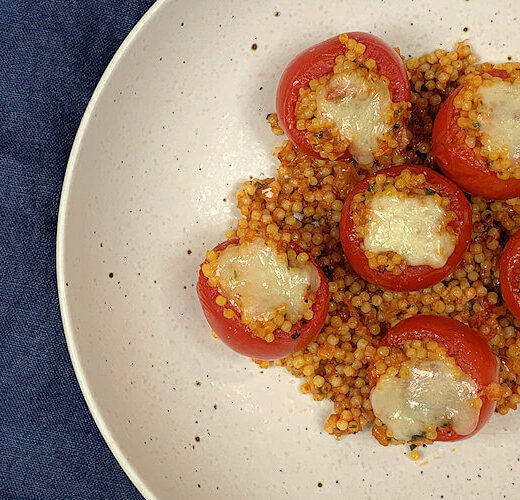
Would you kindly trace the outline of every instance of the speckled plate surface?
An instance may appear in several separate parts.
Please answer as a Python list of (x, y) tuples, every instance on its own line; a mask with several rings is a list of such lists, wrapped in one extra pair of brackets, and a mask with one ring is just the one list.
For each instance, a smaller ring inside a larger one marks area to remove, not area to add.
[(262, 372), (251, 361), (236, 354), (211, 337), (199, 309), (194, 286), (204, 251), (218, 242), (237, 216), (233, 194), (242, 179), (273, 174), (276, 163), (271, 151), (280, 140), (271, 134), (264, 117), (273, 110), (277, 81), (285, 65), (299, 50), (343, 31), (368, 30), (408, 53), (419, 54), (436, 47), (450, 48), (460, 39), (469, 37), (479, 56), (495, 61), (520, 57), (519, 2), (465, 0), (367, 1), (201, 1), (159, 1), (128, 37), (100, 82), (79, 129), (68, 168), (60, 211), (58, 238), (58, 278), (64, 326), (72, 359), (86, 400), (108, 444), (132, 480), (147, 498), (406, 498), (410, 495), (437, 498), (518, 498), (520, 464), (519, 413), (495, 418), (476, 438), (455, 444), (438, 444), (425, 450), (426, 466), (411, 463), (402, 447), (381, 448), (367, 432), (336, 441), (321, 430), (332, 407), (330, 402), (317, 403), (298, 392), (299, 382), (279, 367)]

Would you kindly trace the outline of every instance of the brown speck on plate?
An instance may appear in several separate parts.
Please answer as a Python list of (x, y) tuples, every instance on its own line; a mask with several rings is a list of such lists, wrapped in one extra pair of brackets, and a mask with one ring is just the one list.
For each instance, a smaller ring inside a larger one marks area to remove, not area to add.
[(199, 436), (195, 436), (195, 440), (196, 442), (200, 442), (200, 437)]
[(258, 46), (256, 43), (254, 43), (251, 45), (251, 49), (254, 51), (257, 50)]
[(323, 483), (322, 482), (318, 482), (317, 485), (320, 489), (323, 485)]
[(108, 276), (110, 277), (108, 278), (113, 278), (114, 277), (114, 273), (112, 272), (110, 272)]

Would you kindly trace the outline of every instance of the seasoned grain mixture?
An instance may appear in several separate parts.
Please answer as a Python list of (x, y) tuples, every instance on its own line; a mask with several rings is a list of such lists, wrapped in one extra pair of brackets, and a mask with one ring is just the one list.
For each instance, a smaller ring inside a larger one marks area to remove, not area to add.
[[(520, 404), (520, 323), (506, 310), (499, 292), (498, 264), (503, 244), (520, 225), (520, 199), (492, 201), (472, 196), (473, 228), (472, 241), (459, 266), (450, 277), (430, 288), (413, 292), (394, 292), (384, 291), (360, 278), (346, 261), (341, 247), (338, 226), (345, 197), (354, 184), (362, 177), (377, 170), (381, 165), (375, 162), (360, 168), (353, 159), (348, 161), (310, 158), (286, 141), (274, 152), (280, 162), (276, 178), (247, 181), (237, 193), (238, 207), (242, 215), (235, 230), (227, 232), (226, 237), (264, 234), (276, 241), (295, 242), (317, 259), (329, 280), (331, 298), (325, 326), (315, 340), (302, 351), (275, 362), (303, 380), (301, 391), (319, 401), (328, 399), (335, 409), (324, 424), (325, 431), (336, 437), (356, 433), (374, 422), (370, 393), (368, 368), (371, 361), (387, 354), (378, 350), (379, 339), (401, 319), (420, 314), (433, 314), (452, 317), (480, 332), (501, 360), (500, 387), (493, 387), (493, 398), (498, 400), (496, 411), (503, 415)], [(476, 58), (467, 44), (461, 41), (453, 51), (436, 50), (426, 55), (405, 60), (412, 91), (411, 117), (406, 130), (407, 147), (392, 149), (390, 156), (393, 164), (413, 163), (436, 168), (429, 150), (433, 120), (441, 104), (469, 74), (474, 80)], [(277, 136), (282, 131), (272, 113), (267, 119)], [(384, 440), (388, 438), (378, 421), (374, 433)], [(265, 369), (269, 362), (257, 362)], [(465, 99), (461, 104), (462, 109), (468, 107)]]

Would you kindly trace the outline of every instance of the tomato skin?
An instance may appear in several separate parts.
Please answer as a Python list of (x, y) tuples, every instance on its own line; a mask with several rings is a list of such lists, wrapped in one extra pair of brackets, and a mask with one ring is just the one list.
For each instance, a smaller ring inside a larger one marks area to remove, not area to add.
[[(456, 124), (461, 112), (453, 106), (454, 99), (464, 86), (460, 85), (444, 103), (435, 118), (432, 135), (432, 153), (443, 173), (468, 193), (490, 199), (507, 199), (520, 196), (520, 179), (511, 178), (506, 180), (499, 179), (497, 175), (486, 167), (485, 161), (472, 150), (465, 142), (466, 133)], [(495, 71), (495, 76), (501, 76)]]
[(520, 320), (520, 287), (519, 283), (520, 269), (520, 231), (517, 231), (508, 241), (502, 253), (500, 263), (500, 288), (502, 296), (506, 305), (510, 311), (516, 318)]
[[(495, 356), (484, 339), (476, 332), (455, 319), (431, 315), (419, 315), (403, 320), (388, 331), (380, 345), (402, 348), (405, 341), (417, 339), (421, 340), (427, 338), (432, 340), (445, 347), (449, 356), (453, 357), (460, 368), (476, 382), (483, 403), (481, 408), (477, 425), (474, 431), (467, 435), (459, 435), (451, 428), (438, 428), (436, 441), (456, 441), (468, 438), (477, 433), (487, 422), (495, 410), (496, 402), (490, 401), (482, 391), (488, 384), (499, 381), (499, 367)], [(375, 368), (372, 363), (370, 370), (371, 387), (374, 387), (377, 382), (377, 375), (375, 375)]]
[[(356, 272), (367, 281), (388, 290), (397, 291), (412, 291), (427, 288), (439, 282), (453, 272), (462, 259), (470, 241), (472, 229), (472, 215), (470, 205), (461, 190), (450, 181), (431, 169), (416, 165), (400, 165), (378, 171), (359, 182), (350, 192), (344, 204), (340, 224), (340, 238), (345, 255)], [(426, 265), (416, 266), (408, 266), (406, 270), (398, 275), (388, 272), (381, 273), (376, 269), (370, 268), (364, 251), (361, 247), (361, 241), (356, 234), (356, 228), (350, 213), (353, 199), (356, 194), (365, 191), (374, 180), (376, 175), (383, 173), (388, 176), (397, 177), (404, 169), (408, 169), (413, 174), (424, 174), (426, 178), (425, 187), (430, 187), (440, 194), (450, 199), (450, 209), (456, 213), (457, 218), (449, 224), (454, 229), (457, 240), (454, 250), (443, 267), (436, 269)]]
[[(306, 138), (305, 131), (301, 131), (296, 128), (295, 108), (298, 98), (300, 88), (307, 86), (310, 80), (319, 78), (331, 72), (334, 66), (336, 57), (345, 54), (346, 49), (336, 36), (304, 50), (291, 61), (283, 73), (278, 86), (276, 98), (276, 106), (279, 122), (285, 133), (300, 150), (311, 156), (320, 158), (320, 154), (313, 150)], [(365, 55), (375, 60), (380, 76), (385, 76), (390, 80), (389, 88), (393, 102), (410, 101), (411, 96), (408, 77), (403, 62), (395, 50), (380, 39), (371, 34), (360, 32), (347, 33), (349, 37), (366, 46)], [(350, 157), (348, 151), (343, 157)]]
[[(239, 310), (229, 304), (223, 307), (216, 304), (215, 300), (220, 293), (219, 289), (208, 285), (208, 280), (200, 268), (197, 286), (197, 292), (201, 306), (207, 321), (212, 329), (219, 338), (233, 350), (246, 356), (262, 360), (273, 360), (282, 358), (306, 347), (319, 333), (325, 321), (328, 311), (330, 295), (327, 278), (313, 257), (309, 253), (309, 261), (317, 268), (320, 278), (320, 282), (312, 308), (314, 313), (313, 317), (310, 321), (300, 320), (288, 333), (278, 329), (274, 332), (275, 340), (269, 343), (258, 337), (254, 336), (249, 327), (243, 324), (238, 317), (240, 314)], [(238, 238), (233, 238), (216, 246), (213, 250), (218, 251), (224, 250), (227, 246), (239, 243)], [(224, 318), (223, 313), (224, 307), (234, 309), (237, 314), (232, 318)], [(304, 250), (297, 245), (291, 243), (290, 247), (298, 253)], [(291, 338), (297, 334), (298, 338)]]

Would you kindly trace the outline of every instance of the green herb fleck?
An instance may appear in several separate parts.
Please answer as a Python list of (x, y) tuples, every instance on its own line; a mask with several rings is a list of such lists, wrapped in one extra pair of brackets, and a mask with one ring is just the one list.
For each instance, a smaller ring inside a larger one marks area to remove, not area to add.
[(368, 192), (373, 192), (373, 191), (375, 187), (375, 183), (373, 183), (369, 185), (367, 189)]
[(431, 195), (436, 194), (436, 191), (430, 188), (425, 188), (425, 192), (427, 195)]
[(400, 128), (400, 124), (399, 123), (395, 123), (393, 126), (394, 129), (396, 129)]
[(480, 128), (480, 123), (478, 122), (474, 122), (473, 125), (473, 127), (478, 128)]
[(417, 445), (415, 444), (411, 444), (410, 446), (410, 450), (413, 451), (416, 447), (417, 449)]

